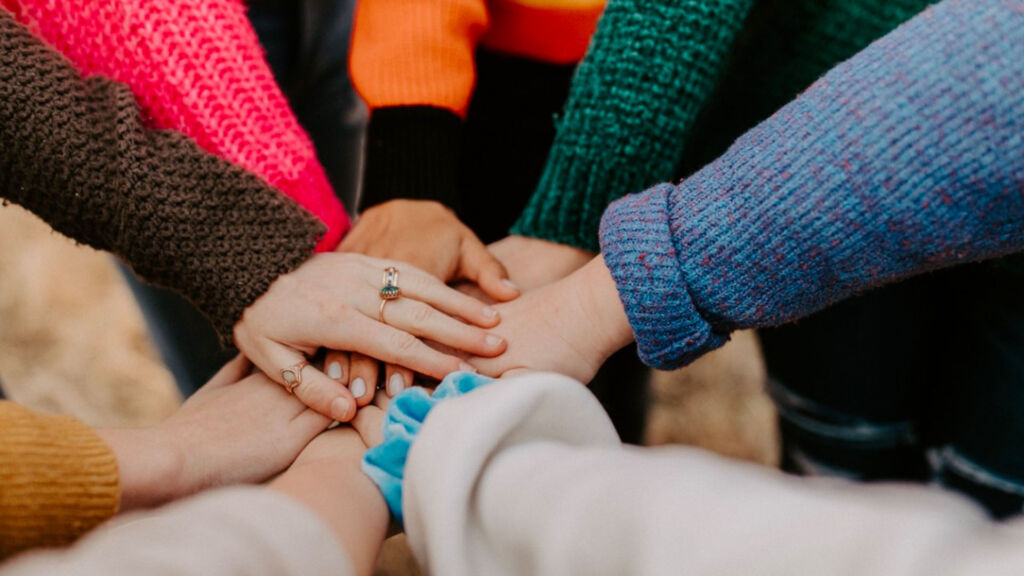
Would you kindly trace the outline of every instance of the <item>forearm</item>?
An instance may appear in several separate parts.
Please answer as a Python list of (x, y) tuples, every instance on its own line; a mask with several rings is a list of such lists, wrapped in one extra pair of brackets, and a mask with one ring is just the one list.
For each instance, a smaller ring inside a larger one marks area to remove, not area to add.
[(776, 324), (799, 318), (859, 291), (944, 266), (1006, 254), (1024, 248), (1024, 199), (1016, 192), (1024, 181), (1024, 143), (1020, 138), (1024, 101), (1013, 96), (1024, 91), (1024, 63), (1013, 51), (1024, 42), (1024, 15), (999, 1), (974, 3), (946, 0), (836, 68), (795, 101), (738, 140), (725, 155), (678, 186), (662, 185), (614, 204), (603, 217), (602, 248), (629, 314), (644, 360), (658, 367), (676, 367), (721, 344), (732, 329)]
[(577, 72), (540, 184), (512, 232), (567, 244), (594, 252), (598, 251), (598, 230), (601, 214), (609, 203), (623, 195), (640, 191), (652, 184), (672, 178), (688, 134), (724, 68), (731, 46), (752, 4), (751, 0), (689, 1), (610, 0), (602, 16), (588, 52)]
[(245, 309), (280, 275), (304, 262), (325, 229), (314, 218), (255, 177), (199, 149), (191, 140), (175, 132), (145, 129), (131, 93), (125, 87), (97, 76), (83, 81), (69, 62), (31, 35), (4, 11), (0, 18), (0, 92), (0, 146), (4, 168), (0, 172), (0, 196), (25, 207), (74, 240), (122, 256), (145, 280), (172, 288), (196, 303), (229, 342), (232, 326)]

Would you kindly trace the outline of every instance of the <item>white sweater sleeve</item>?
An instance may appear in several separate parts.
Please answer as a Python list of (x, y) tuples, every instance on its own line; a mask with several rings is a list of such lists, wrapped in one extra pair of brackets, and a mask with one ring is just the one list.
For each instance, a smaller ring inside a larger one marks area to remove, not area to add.
[(536, 374), (490, 384), (468, 395), (440, 404), (429, 416), (409, 455), (403, 491), (407, 533), (414, 552), (430, 573), (451, 576), (528, 574), (532, 575), (713, 574), (717, 576), (741, 575), (844, 574), (859, 575), (1024, 574), (1024, 523), (993, 524), (964, 499), (926, 488), (894, 485), (861, 486), (826, 480), (799, 479), (747, 464), (730, 461), (693, 449), (640, 449), (621, 446), (600, 406), (583, 386), (558, 375)]
[(68, 549), (37, 552), (18, 557), (0, 569), (0, 576), (103, 576), (135, 574), (153, 576), (347, 576), (354, 574), (349, 560), (330, 529), (312, 511), (284, 496), (266, 488), (237, 487), (214, 490), (152, 511), (130, 515), (96, 531)]

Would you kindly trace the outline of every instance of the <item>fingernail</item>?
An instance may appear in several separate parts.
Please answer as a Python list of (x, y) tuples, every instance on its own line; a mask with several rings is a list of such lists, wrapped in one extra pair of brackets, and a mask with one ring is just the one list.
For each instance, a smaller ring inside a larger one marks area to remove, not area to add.
[(331, 378), (339, 381), (342, 377), (342, 369), (340, 363), (336, 361), (332, 361), (328, 366), (327, 375)]
[(520, 289), (519, 288), (515, 283), (508, 279), (503, 279), (502, 281), (504, 285), (505, 285), (510, 288), (518, 291)]
[(486, 307), (483, 312), (486, 317), (489, 318), (494, 318), (498, 316), (498, 311), (495, 309), (490, 307)]
[(361, 398), (366, 392), (366, 386), (365, 381), (361, 378), (356, 378), (351, 382), (350, 387), (350, 391), (354, 397)]
[(388, 394), (392, 397), (398, 394), (403, 390), (404, 386), (404, 380), (401, 375), (396, 373), (391, 376), (388, 383)]
[(350, 403), (346, 398), (338, 397), (332, 403), (330, 409), (331, 417), (338, 421), (344, 421), (348, 416), (350, 407)]
[(477, 373), (477, 372), (476, 368), (469, 364), (465, 363), (461, 363), (459, 369), (466, 372)]
[(498, 336), (493, 334), (486, 335), (486, 342), (489, 347), (494, 348), (498, 347), (502, 344), (503, 340), (502, 338)]

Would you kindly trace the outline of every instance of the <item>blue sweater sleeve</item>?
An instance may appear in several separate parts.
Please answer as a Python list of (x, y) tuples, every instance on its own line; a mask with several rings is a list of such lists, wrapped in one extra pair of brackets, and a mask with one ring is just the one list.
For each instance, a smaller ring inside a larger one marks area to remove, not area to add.
[(663, 369), (679, 366), (722, 344), (733, 329), (774, 325), (802, 317), (858, 292), (919, 273), (962, 262), (990, 258), (1024, 249), (1024, 0), (944, 0), (831, 71), (790, 104), (739, 139), (722, 157), (676, 186), (664, 184), (613, 203), (602, 219), (601, 247), (629, 316), (644, 362)]

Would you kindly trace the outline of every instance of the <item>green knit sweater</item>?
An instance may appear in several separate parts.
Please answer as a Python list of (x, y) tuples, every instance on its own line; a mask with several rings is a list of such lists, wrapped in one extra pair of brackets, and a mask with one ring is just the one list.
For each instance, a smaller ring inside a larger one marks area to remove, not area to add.
[(605, 208), (615, 199), (692, 171), (721, 153), (733, 139), (795, 96), (826, 71), (931, 4), (930, 0), (610, 0), (593, 38), (589, 53), (579, 67), (543, 174), (535, 192), (512, 231), (598, 252), (598, 224)]

